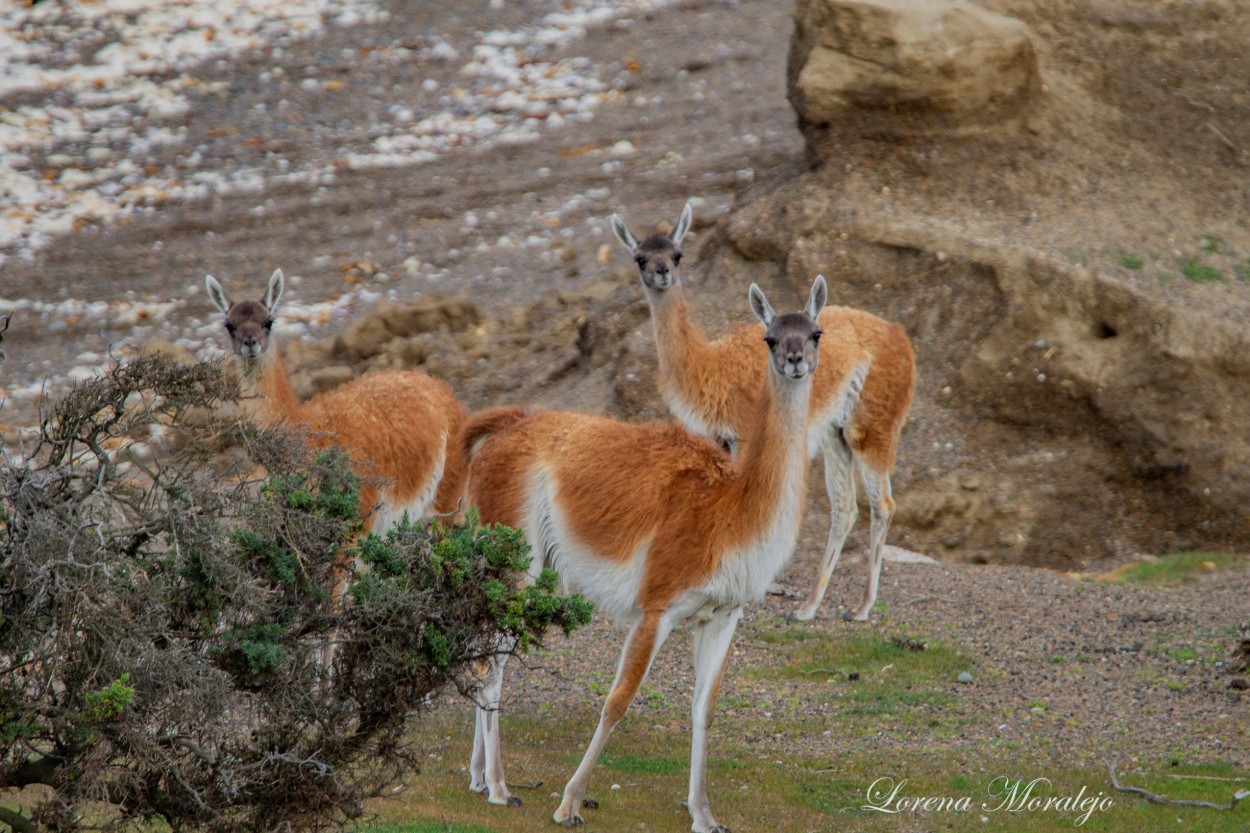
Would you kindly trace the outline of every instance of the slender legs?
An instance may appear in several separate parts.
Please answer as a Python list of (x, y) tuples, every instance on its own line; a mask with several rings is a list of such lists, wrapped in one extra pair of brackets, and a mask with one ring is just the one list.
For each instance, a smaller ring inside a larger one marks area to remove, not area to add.
[(672, 630), (675, 623), (665, 613), (648, 611), (629, 633), (622, 652), (613, 686), (603, 707), (599, 724), (579, 766), (565, 788), (562, 800), (553, 818), (557, 823), (570, 826), (585, 823), (579, 812), (592, 770), (610, 735), (636, 694), (659, 648)]
[(849, 618), (855, 621), (866, 621), (877, 597), (880, 573), (883, 559), (884, 542), (895, 508), (892, 496), (889, 474), (873, 470), (861, 462), (859, 469), (871, 510), (869, 570), (868, 580), (861, 603)]
[(868, 579), (860, 605), (844, 617), (849, 620), (866, 621), (877, 598), (885, 539), (895, 508), (888, 471), (878, 471), (853, 454), (840, 433), (834, 432), (825, 439), (823, 449), (826, 489), (831, 507), (830, 533), (815, 581), (804, 603), (786, 617), (792, 621), (806, 621), (814, 617), (826, 593), (831, 576), (840, 558), (846, 539), (858, 516), (855, 476), (856, 468), (863, 482), (871, 513), (868, 564)]
[(710, 619), (697, 625), (694, 637), (695, 686), (692, 702), (692, 744), (689, 788), (687, 806), (692, 818), (692, 830), (696, 833), (728, 833), (728, 829), (716, 822), (711, 812), (706, 792), (706, 769), (708, 752), (707, 737), (712, 720), (718, 691), (728, 652), (736, 627), (742, 615), (742, 607), (716, 610)]
[(511, 806), (521, 806), (521, 799), (511, 795), (507, 789), (501, 755), (501, 746), (499, 726), (499, 710), (504, 668), (515, 641), (506, 639), (496, 646), (498, 652), (484, 661), (485, 667), (479, 675), (481, 682), (478, 694), (474, 740), (470, 769), (471, 780), (470, 789), (475, 792), (488, 794), (489, 803)]
[(805, 621), (813, 618), (824, 597), (833, 571), (836, 567), (847, 537), (858, 516), (853, 460), (851, 451), (839, 432), (830, 432), (822, 445), (826, 487), (831, 509), (831, 519), (829, 537), (815, 581), (805, 602), (786, 617), (792, 621)]

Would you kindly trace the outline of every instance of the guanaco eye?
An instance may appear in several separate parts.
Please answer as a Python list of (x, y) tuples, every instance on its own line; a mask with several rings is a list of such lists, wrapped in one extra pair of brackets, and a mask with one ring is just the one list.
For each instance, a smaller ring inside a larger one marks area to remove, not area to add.
[(637, 255), (634, 259), (637, 264), (640, 268), (644, 267), (646, 262), (646, 257), (642, 255)]
[(777, 344), (777, 339), (769, 336), (765, 336), (764, 340), (766, 344), (770, 350), (775, 348)]
[(818, 330), (813, 333), (811, 337), (814, 343), (819, 343), (820, 338), (823, 334), (823, 332)]
[(225, 327), (229, 334), (233, 335), (236, 331), (236, 326), (230, 322), (226, 322)]
[(682, 256), (681, 252), (676, 252), (673, 256), (673, 262), (675, 266), (680, 263)]
[(264, 325), (265, 331), (270, 331), (275, 323), (274, 319), (270, 318), (265, 321)]

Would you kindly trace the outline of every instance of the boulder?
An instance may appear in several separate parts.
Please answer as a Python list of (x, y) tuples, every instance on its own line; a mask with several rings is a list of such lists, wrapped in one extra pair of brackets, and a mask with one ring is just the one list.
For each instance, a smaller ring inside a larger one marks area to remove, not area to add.
[(887, 137), (960, 134), (1018, 118), (1041, 87), (1035, 51), (1026, 26), (1013, 18), (984, 10), (963, 0), (797, 0), (786, 88), (813, 155), (821, 156), (822, 133), (831, 128)]

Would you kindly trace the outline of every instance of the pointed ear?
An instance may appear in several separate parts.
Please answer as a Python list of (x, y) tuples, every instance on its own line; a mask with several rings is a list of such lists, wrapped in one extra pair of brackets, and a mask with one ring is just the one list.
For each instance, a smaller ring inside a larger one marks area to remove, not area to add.
[(821, 312), (826, 304), (828, 291), (825, 279), (822, 275), (817, 275), (812, 287), (807, 305), (803, 311), (812, 319), (817, 321)]
[(616, 238), (632, 253), (636, 250), (638, 243), (635, 237), (629, 230), (621, 217), (617, 214), (613, 214), (610, 221), (612, 230)]
[(283, 293), (285, 284), (282, 270), (278, 267), (272, 274), (269, 280), (264, 300), (264, 304), (268, 311), (273, 314)]
[(679, 245), (691, 227), (693, 216), (693, 211), (691, 203), (687, 202), (672, 233), (671, 238), (675, 245)]
[(210, 298), (214, 304), (223, 314), (227, 313), (232, 305), (225, 293), (220, 283), (210, 274), (205, 277), (205, 286)]
[(770, 326), (775, 316), (775, 312), (762, 291), (756, 284), (752, 283), (749, 290), (749, 299), (752, 310), (758, 319), (763, 323), (766, 328)]

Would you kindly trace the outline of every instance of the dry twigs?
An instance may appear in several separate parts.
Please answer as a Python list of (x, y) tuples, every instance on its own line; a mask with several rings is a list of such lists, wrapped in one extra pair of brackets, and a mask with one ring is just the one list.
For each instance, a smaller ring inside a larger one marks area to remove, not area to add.
[(1152, 803), (1171, 806), (1179, 806), (1196, 807), (1219, 810), (1234, 810), (1241, 800), (1250, 795), (1250, 790), (1238, 790), (1226, 805), (1207, 801), (1168, 798), (1139, 787), (1123, 786), (1119, 782), (1114, 764), (1104, 761), (1104, 765), (1108, 768), (1113, 787), (1119, 791), (1140, 795)]

